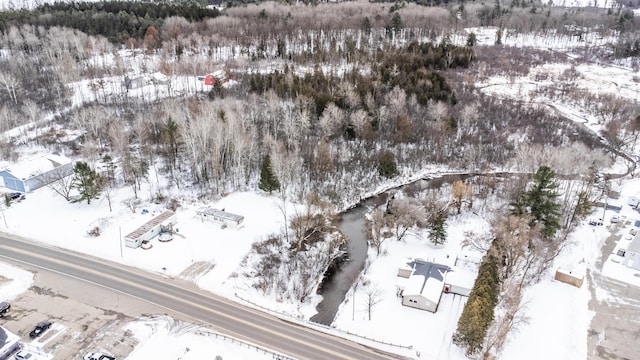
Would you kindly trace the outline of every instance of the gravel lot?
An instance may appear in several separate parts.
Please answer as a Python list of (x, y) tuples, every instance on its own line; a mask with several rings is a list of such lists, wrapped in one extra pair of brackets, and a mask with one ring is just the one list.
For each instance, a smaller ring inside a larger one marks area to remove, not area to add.
[[(10, 331), (20, 336), (24, 346), (37, 354), (40, 348), (55, 359), (65, 360), (82, 359), (83, 355), (90, 351), (101, 351), (112, 355), (119, 359), (124, 359), (137, 344), (137, 340), (124, 329), (125, 325), (138, 317), (149, 314), (165, 314), (166, 310), (139, 300), (128, 297), (96, 285), (69, 279), (54, 273), (40, 271), (35, 275), (33, 286), (26, 292), (11, 301), (11, 312), (0, 320), (2, 325)], [(48, 319), (54, 324), (38, 339), (29, 339), (29, 333), (38, 322)]]

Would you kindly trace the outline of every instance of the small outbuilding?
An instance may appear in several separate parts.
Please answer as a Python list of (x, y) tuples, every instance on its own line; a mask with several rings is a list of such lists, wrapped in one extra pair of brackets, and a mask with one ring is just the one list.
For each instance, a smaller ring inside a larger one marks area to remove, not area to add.
[(160, 234), (163, 228), (169, 228), (177, 224), (177, 218), (174, 212), (170, 211), (166, 211), (153, 218), (136, 230), (125, 236), (125, 245), (130, 248), (137, 248), (154, 237)]
[(450, 268), (447, 266), (424, 261), (417, 259), (412, 262), (413, 271), (401, 293), (402, 297), (402, 305), (432, 312), (436, 312), (439, 305), (440, 300), (445, 284), (444, 280), (447, 272)]
[(584, 279), (585, 273), (583, 269), (570, 266), (564, 266), (566, 267), (561, 267), (557, 269), (555, 273), (554, 280), (569, 284), (579, 288), (582, 286)]
[(204, 207), (197, 210), (196, 212), (201, 219), (203, 221), (207, 220), (221, 225), (223, 228), (225, 227), (240, 228), (244, 219), (243, 216), (224, 211), (224, 209), (220, 210), (207, 207)]
[(626, 250), (624, 257), (624, 264), (628, 267), (632, 268), (636, 270), (640, 270), (640, 233), (637, 233), (632, 241)]
[(4, 169), (0, 171), (0, 185), (12, 190), (23, 192), (27, 192), (35, 190), (48, 184), (72, 174), (73, 170), (72, 162), (66, 157), (55, 154), (47, 154), (27, 160)]
[(450, 293), (465, 296), (469, 296), (472, 289), (474, 285), (477, 275), (478, 274), (461, 268), (451, 268), (446, 274), (444, 289), (444, 293)]
[(17, 351), (20, 347), (20, 338), (18, 335), (14, 334), (1, 326), (0, 327), (0, 360), (9, 359), (15, 351)]
[(408, 258), (404, 260), (399, 264), (397, 276), (403, 278), (409, 278), (413, 272), (414, 269), (412, 263), (413, 265), (413, 260), (409, 258)]

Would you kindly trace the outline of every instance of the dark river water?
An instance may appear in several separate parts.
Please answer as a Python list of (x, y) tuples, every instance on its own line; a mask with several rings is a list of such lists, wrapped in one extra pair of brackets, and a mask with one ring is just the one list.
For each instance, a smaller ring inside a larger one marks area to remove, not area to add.
[(333, 321), (340, 305), (344, 300), (347, 293), (358, 278), (364, 267), (367, 256), (368, 244), (364, 231), (365, 221), (365, 215), (369, 208), (386, 203), (389, 197), (396, 192), (411, 187), (415, 190), (433, 189), (457, 180), (463, 180), (473, 176), (469, 174), (449, 174), (427, 179), (421, 179), (409, 184), (388, 190), (385, 192), (362, 201), (359, 205), (342, 213), (340, 228), (347, 239), (347, 256), (333, 263), (333, 267), (327, 272), (318, 292), (323, 298), (316, 308), (317, 312), (310, 320), (314, 322), (326, 325), (330, 325)]

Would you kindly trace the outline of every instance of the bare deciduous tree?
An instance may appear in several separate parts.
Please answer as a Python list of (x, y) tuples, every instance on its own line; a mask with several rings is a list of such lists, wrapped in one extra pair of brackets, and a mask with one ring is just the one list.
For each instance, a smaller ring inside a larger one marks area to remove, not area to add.
[(425, 226), (425, 220), (427, 216), (424, 207), (419, 200), (412, 198), (405, 197), (391, 200), (389, 208), (390, 218), (388, 222), (393, 226), (396, 238), (398, 241), (402, 240), (409, 229), (415, 226)]
[(376, 254), (380, 256), (382, 245), (386, 239), (390, 238), (390, 233), (384, 229), (387, 229), (389, 225), (389, 217), (385, 216), (385, 212), (379, 208), (373, 211), (370, 216), (370, 219), (367, 223), (367, 227), (366, 231), (368, 235), (370, 246), (376, 249)]
[(67, 201), (71, 201), (71, 192), (73, 188), (73, 178), (74, 178), (71, 174), (67, 173), (60, 166), (50, 172), (46, 176), (46, 181), (48, 183), (47, 187), (51, 189), (57, 194), (63, 197)]
[(456, 180), (452, 185), (452, 191), (454, 199), (454, 203), (457, 209), (457, 213), (460, 214), (463, 201), (467, 201), (470, 207), (472, 206), (472, 197), (473, 197), (471, 185), (467, 184), (460, 180)]
[(368, 316), (369, 322), (372, 318), (372, 314), (373, 308), (383, 300), (383, 292), (375, 285), (365, 280), (364, 286), (365, 300), (365, 304)]

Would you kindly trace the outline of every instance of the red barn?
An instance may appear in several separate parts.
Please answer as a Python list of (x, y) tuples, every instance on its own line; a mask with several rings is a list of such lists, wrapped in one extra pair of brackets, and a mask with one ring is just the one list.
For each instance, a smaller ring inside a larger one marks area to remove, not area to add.
[(215, 76), (211, 74), (207, 75), (206, 75), (204, 79), (204, 84), (206, 85), (210, 85), (212, 86), (216, 84), (217, 80)]

